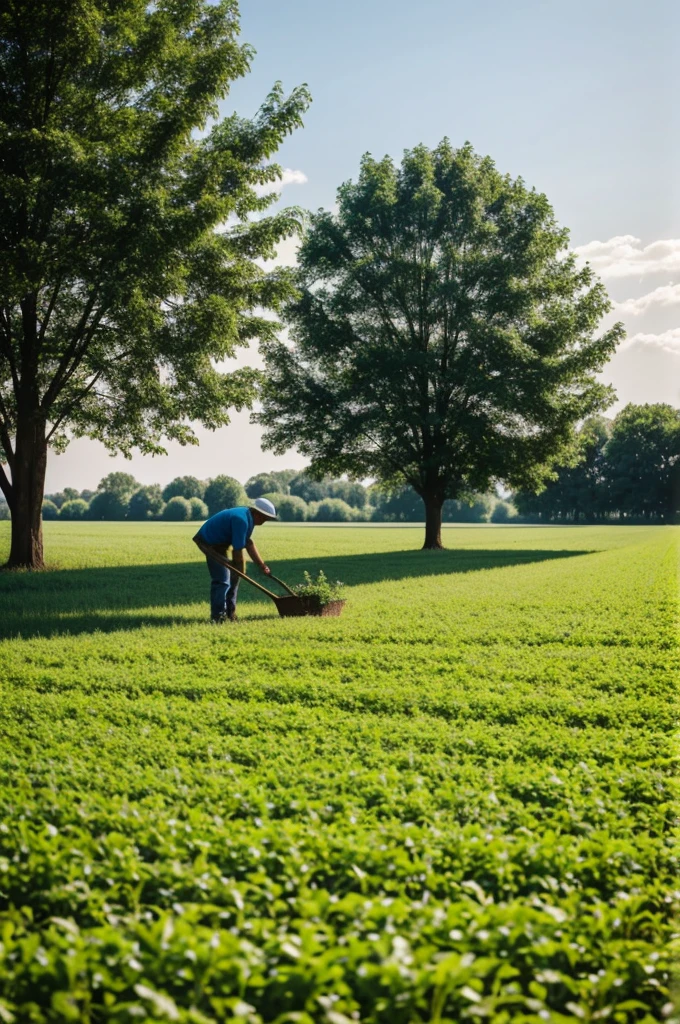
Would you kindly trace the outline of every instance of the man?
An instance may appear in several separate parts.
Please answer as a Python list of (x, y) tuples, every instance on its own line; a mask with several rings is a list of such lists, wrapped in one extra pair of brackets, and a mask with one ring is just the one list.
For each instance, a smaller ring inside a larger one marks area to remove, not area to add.
[[(265, 574), (270, 575), (271, 571), (264, 562), (251, 538), (254, 527), (278, 518), (272, 502), (264, 498), (257, 498), (248, 506), (226, 509), (214, 515), (205, 522), (193, 539), (215, 549), (217, 553), (226, 557), (228, 548), (232, 548), (231, 562), (236, 569), (245, 573), (244, 548), (255, 563)], [(212, 623), (236, 621), (236, 603), (240, 577), (206, 554), (207, 567), (211, 577), (210, 602)]]

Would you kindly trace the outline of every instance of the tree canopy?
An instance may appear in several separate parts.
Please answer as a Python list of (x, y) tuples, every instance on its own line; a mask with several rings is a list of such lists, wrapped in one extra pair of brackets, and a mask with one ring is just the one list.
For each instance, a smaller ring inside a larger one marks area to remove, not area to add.
[(365, 155), (357, 180), (338, 189), (338, 211), (314, 214), (299, 253), (299, 297), (286, 309), (292, 345), (274, 338), (265, 342), (267, 371), (258, 421), (265, 425), (265, 445), (279, 453), (293, 446), (311, 459), (313, 472), (409, 483), (426, 504), (426, 547), (441, 547), (440, 526), (443, 501), (486, 490), (495, 477), (513, 486), (535, 487), (550, 476), (553, 465), (570, 457), (577, 421), (609, 405), (613, 392), (595, 379), (624, 333), (620, 324), (596, 336), (597, 324), (610, 305), (605, 291), (588, 267), (578, 268), (568, 249), (568, 231), (558, 226), (547, 198), (498, 171), (490, 159), (477, 156), (469, 145), (455, 151), (445, 139), (434, 151), (421, 146), (405, 153), (401, 166)]
[(276, 310), (292, 292), (288, 273), (262, 271), (261, 260), (273, 257), (279, 240), (297, 230), (301, 218), (294, 209), (261, 216), (276, 196), (261, 194), (261, 186), (276, 182), (281, 169), (269, 162), (284, 137), (299, 125), (309, 97), (304, 86), (286, 96), (277, 84), (252, 121), (233, 115), (217, 121), (218, 101), (225, 98), (233, 81), (248, 72), (253, 51), (240, 43), (237, 0), (122, 0), (114, 5), (104, 0), (7, 0), (0, 10), (0, 484), (12, 514), (11, 565), (41, 566), (43, 559), (40, 517), (48, 444), (61, 450), (72, 436), (98, 437), (113, 452), (161, 452), (164, 437), (192, 443), (191, 420), (215, 428), (228, 422), (228, 410), (251, 404), (257, 374), (248, 368), (228, 373), (215, 367), (254, 338), (273, 339), (278, 325), (263, 311)]

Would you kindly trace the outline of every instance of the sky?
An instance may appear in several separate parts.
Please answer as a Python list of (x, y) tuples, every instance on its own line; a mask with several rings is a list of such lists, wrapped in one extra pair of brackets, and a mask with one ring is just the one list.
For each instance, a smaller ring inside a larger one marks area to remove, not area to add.
[[(680, 139), (676, 75), (680, 60), (680, 4), (675, 0), (434, 0), (346, 0), (340, 3), (305, 0), (241, 0), (241, 38), (256, 50), (250, 75), (236, 83), (220, 111), (252, 117), (277, 79), (288, 89), (306, 82), (314, 98), (303, 127), (287, 140), (275, 159), (286, 169), (281, 202), (312, 209), (332, 207), (339, 184), (356, 176), (363, 153), (400, 159), (404, 150), (420, 143), (433, 147), (446, 135), (455, 147), (467, 141), (504, 171), (545, 192), (580, 259), (588, 260), (606, 285), (615, 307), (602, 326), (622, 319), (629, 333), (601, 377), (616, 388), (618, 400), (612, 412), (629, 402), (667, 402), (680, 407)], [(260, 431), (245, 412), (234, 415), (229, 426), (213, 433), (197, 428), (198, 448), (168, 444), (168, 456), (110, 457), (98, 442), (74, 440), (64, 455), (50, 457), (46, 490), (95, 488), (102, 476), (116, 469), (131, 472), (143, 483), (164, 483), (186, 472), (202, 478), (226, 473), (243, 481), (257, 472), (306, 464), (295, 451), (279, 458), (260, 449)], [(234, 365), (262, 365), (256, 348), (241, 353)], [(294, 262), (294, 244), (282, 246), (280, 262)]]

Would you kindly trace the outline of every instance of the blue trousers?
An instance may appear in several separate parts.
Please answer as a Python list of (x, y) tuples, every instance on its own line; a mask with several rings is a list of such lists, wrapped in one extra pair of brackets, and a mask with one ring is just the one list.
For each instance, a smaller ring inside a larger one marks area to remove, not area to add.
[(211, 617), (214, 621), (234, 613), (236, 609), (239, 579), (235, 574), (231, 574), (229, 569), (207, 556), (206, 560), (211, 579), (210, 599)]

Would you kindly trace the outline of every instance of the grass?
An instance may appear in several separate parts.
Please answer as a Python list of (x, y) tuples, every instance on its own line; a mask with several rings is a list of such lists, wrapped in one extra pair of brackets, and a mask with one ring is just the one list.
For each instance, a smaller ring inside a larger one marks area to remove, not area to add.
[[(397, 1024), (487, 1021), (658, 1021), (672, 1015), (669, 977), (677, 864), (674, 845), (678, 643), (678, 530), (671, 528), (446, 528), (444, 553), (420, 552), (421, 528), (260, 528), (255, 539), (276, 573), (291, 584), (320, 569), (348, 584), (348, 602), (341, 619), (279, 619), (272, 603), (242, 583), (238, 624), (215, 628), (206, 623), (209, 577), (186, 524), (46, 524), (52, 573), (0, 576), (0, 1022), (147, 1020)], [(0, 560), (9, 535), (0, 523)]]

